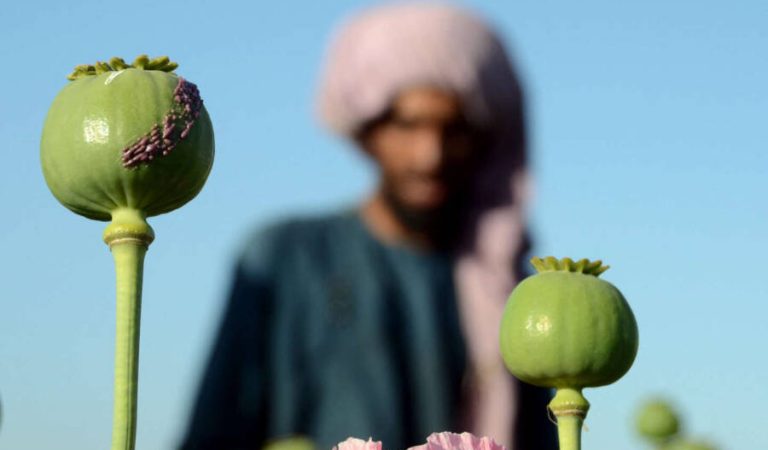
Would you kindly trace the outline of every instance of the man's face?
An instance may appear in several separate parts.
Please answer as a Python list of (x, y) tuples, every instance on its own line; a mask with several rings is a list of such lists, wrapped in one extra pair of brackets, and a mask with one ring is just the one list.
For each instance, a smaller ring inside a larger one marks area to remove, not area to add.
[(479, 140), (465, 119), (457, 96), (435, 88), (413, 88), (403, 92), (396, 98), (388, 115), (368, 129), (362, 138), (362, 144), (379, 166), (383, 194), (402, 212), (417, 216), (439, 212), (452, 203), (461, 202), (467, 192), (468, 181), (475, 169), (475, 164), (480, 155)]

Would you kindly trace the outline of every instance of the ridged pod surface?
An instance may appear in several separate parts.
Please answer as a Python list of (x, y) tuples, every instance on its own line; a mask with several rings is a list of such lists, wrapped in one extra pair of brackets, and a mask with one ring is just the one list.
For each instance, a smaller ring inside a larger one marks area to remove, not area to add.
[[(638, 346), (638, 331), (634, 315), (620, 291), (611, 284), (597, 277), (606, 267), (584, 260), (573, 262), (567, 258), (562, 261), (549, 258), (538, 262), (540, 273), (527, 278), (513, 290), (505, 307), (500, 333), (500, 343), (503, 358), (509, 370), (518, 378), (531, 384), (548, 387), (580, 389), (613, 383), (626, 373), (634, 361)], [(548, 268), (542, 261), (550, 261)]]
[(146, 216), (153, 216), (174, 210), (194, 198), (202, 188), (211, 169), (214, 153), (214, 140), (211, 122), (194, 85), (173, 73), (161, 70), (128, 67), (121, 70), (112, 70), (75, 78), (56, 97), (45, 120), (41, 143), (41, 160), (45, 179), (54, 196), (70, 210), (92, 219), (109, 220), (113, 211), (124, 208), (139, 211)]

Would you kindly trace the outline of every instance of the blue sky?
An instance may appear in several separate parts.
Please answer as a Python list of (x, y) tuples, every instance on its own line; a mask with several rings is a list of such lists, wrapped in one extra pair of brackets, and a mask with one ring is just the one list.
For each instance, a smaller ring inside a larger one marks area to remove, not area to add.
[[(210, 179), (200, 196), (181, 210), (150, 220), (158, 236), (147, 256), (142, 327), (138, 449), (168, 450), (179, 439), (219, 314), (235, 252), (249, 230), (285, 214), (325, 211), (353, 202), (368, 191), (374, 175), (367, 163), (343, 142), (322, 130), (313, 118), (312, 105), (316, 79), (327, 39), (339, 19), (369, 2), (343, 0), (308, 2), (155, 2), (37, 1), (4, 3), (0, 17), (0, 153), (5, 166), (0, 181), (0, 284), (0, 395), (3, 405), (0, 450), (106, 448), (111, 428), (114, 277), (111, 256), (100, 238), (104, 225), (76, 216), (57, 204), (45, 185), (39, 165), (39, 138), (46, 111), (73, 66), (115, 56), (168, 55), (181, 64), (179, 73), (198, 84), (214, 123), (218, 153)], [(530, 210), (537, 253), (601, 258), (613, 267), (603, 276), (622, 289), (637, 315), (642, 339), (637, 361), (630, 373), (615, 385), (586, 392), (592, 404), (584, 440), (586, 450), (641, 449), (630, 427), (633, 408), (647, 395), (666, 393), (680, 406), (691, 434), (710, 437), (725, 449), (768, 448), (764, 419), (768, 301), (766, 284), (768, 169), (768, 57), (768, 3), (762, 0), (621, 2), (598, 0), (576, 2), (465, 1), (497, 24), (520, 66), (528, 93), (536, 196)]]

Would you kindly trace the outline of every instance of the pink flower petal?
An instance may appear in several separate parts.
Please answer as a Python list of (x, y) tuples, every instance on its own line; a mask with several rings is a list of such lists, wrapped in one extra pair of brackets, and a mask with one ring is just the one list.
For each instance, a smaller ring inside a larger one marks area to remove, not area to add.
[(372, 441), (372, 438), (369, 437), (368, 442), (358, 438), (348, 437), (345, 441), (341, 442), (334, 447), (334, 450), (382, 450), (382, 445), (381, 441)]
[(448, 432), (432, 433), (427, 439), (427, 443), (419, 446), (412, 447), (408, 450), (506, 450), (504, 446), (497, 443), (491, 438), (487, 437), (478, 437), (466, 432), (459, 434)]

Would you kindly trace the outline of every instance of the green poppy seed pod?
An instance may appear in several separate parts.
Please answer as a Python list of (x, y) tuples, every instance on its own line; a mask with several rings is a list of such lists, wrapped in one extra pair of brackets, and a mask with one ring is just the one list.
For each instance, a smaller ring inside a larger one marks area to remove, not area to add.
[(661, 399), (652, 399), (642, 404), (637, 413), (635, 419), (635, 424), (637, 432), (642, 436), (654, 443), (658, 443), (667, 441), (679, 433), (680, 427), (679, 415), (668, 402)]
[(625, 374), (633, 364), (638, 348), (638, 329), (633, 313), (620, 291), (611, 284), (597, 277), (607, 268), (600, 261), (592, 262), (585, 259), (575, 262), (568, 258), (560, 260), (549, 257), (544, 259), (534, 258), (532, 262), (539, 272), (521, 282), (512, 292), (505, 307), (500, 332), (500, 345), (503, 358), (509, 370), (518, 378), (531, 384), (548, 387), (580, 389), (613, 383)]
[(115, 356), (112, 450), (133, 450), (135, 446), (137, 422), (139, 343), (144, 257), (155, 235), (145, 218), (178, 209), (198, 194), (208, 177), (214, 157), (214, 142), (212, 126), (196, 85), (173, 73), (178, 65), (165, 57), (151, 59), (141, 54), (130, 66), (121, 57), (90, 65), (78, 65), (68, 77), (71, 82), (57, 95), (46, 117), (41, 142), (41, 162), (46, 181), (54, 196), (70, 210), (92, 219), (111, 220), (104, 231), (103, 238), (114, 258), (116, 279)]
[(121, 58), (112, 58), (109, 64), (100, 62), (93, 66), (78, 66), (69, 77), (72, 81), (56, 96), (46, 118), (41, 141), (41, 159), (45, 179), (54, 196), (70, 210), (92, 219), (109, 220), (115, 210), (138, 210), (143, 216), (153, 216), (174, 210), (195, 197), (202, 188), (211, 169), (214, 155), (214, 138), (211, 122), (195, 85), (171, 72), (177, 66), (164, 57), (150, 60), (142, 54), (130, 67)]

